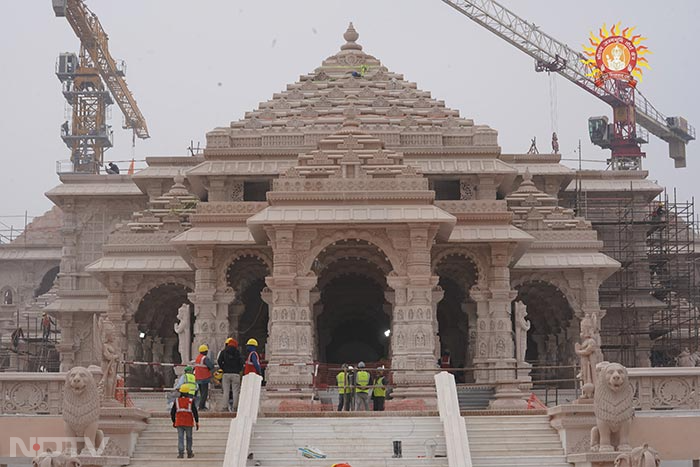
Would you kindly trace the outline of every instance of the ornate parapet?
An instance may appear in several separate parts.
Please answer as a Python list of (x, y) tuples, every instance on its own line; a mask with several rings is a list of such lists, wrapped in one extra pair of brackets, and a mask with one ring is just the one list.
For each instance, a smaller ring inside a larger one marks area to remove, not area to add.
[(0, 375), (0, 415), (21, 414), (40, 414), (59, 415), (62, 410), (63, 389), (65, 382), (65, 373), (28, 373), (4, 372)]
[(633, 403), (635, 408), (644, 410), (665, 409), (687, 409), (696, 410), (700, 409), (700, 367), (674, 368), (628, 368), (629, 378), (634, 390), (634, 396)]

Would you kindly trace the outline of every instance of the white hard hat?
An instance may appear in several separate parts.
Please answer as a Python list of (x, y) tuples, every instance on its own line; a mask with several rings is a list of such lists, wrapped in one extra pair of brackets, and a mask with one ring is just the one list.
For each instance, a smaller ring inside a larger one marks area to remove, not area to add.
[(358, 368), (365, 368), (365, 363), (362, 361), (361, 360), (358, 364)]
[(354, 367), (350, 365), (348, 368), (348, 370), (354, 370)]

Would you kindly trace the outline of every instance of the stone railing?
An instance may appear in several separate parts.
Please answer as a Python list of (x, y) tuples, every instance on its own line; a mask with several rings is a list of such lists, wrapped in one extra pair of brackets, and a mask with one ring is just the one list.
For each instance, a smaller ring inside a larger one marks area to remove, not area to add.
[(245, 467), (247, 465), (247, 458), (254, 424), (257, 420), (260, 402), (262, 379), (259, 375), (252, 373), (243, 377), (238, 403), (236, 418), (231, 421), (223, 465), (225, 467)]
[(61, 413), (62, 407), (63, 390), (65, 382), (65, 373), (30, 373), (2, 372), (0, 376), (0, 415), (17, 414), (44, 414), (57, 415)]
[(672, 368), (628, 368), (630, 381), (635, 391), (634, 402), (635, 407), (643, 410), (660, 409), (700, 409), (700, 367), (676, 367)]
[(465, 421), (460, 412), (459, 404), (455, 381), (453, 375), (446, 372), (441, 372), (434, 376), (436, 386), (437, 398), (440, 420), (442, 421), (446, 441), (448, 464), (449, 467), (472, 467), (472, 461)]

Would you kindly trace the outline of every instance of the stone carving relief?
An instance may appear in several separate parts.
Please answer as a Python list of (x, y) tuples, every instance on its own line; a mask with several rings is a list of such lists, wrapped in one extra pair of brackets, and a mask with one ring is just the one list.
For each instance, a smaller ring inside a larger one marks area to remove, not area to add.
[(120, 350), (116, 341), (117, 333), (117, 329), (109, 318), (100, 317), (96, 319), (97, 331), (99, 331), (95, 334), (99, 336), (99, 342), (96, 342), (95, 348), (100, 350), (101, 360), (102, 378), (100, 382), (100, 386), (105, 400), (113, 400), (115, 396), (117, 377), (117, 369), (121, 354)]
[(634, 392), (628, 376), (627, 369), (618, 363), (601, 362), (596, 368), (597, 374), (594, 396), (594, 411), (596, 419), (596, 425), (591, 432), (591, 451), (598, 452), (628, 451), (632, 448), (629, 444), (629, 432), (634, 414), (633, 400)]
[(580, 332), (581, 342), (575, 344), (575, 352), (580, 358), (580, 363), (581, 369), (580, 378), (582, 382), (582, 399), (589, 399), (593, 396), (593, 392), (597, 385), (597, 380), (598, 374), (596, 370), (598, 364), (602, 361), (603, 357), (600, 347), (599, 336), (599, 325), (597, 315), (594, 313), (581, 320), (580, 327)]
[(35, 413), (48, 412), (49, 409), (47, 388), (41, 386), (35, 383), (16, 383), (9, 386), (4, 393), (4, 397), (2, 413)]
[(658, 451), (646, 444), (642, 446), (637, 447), (628, 453), (623, 453), (617, 456), (614, 462), (614, 467), (659, 467), (661, 464), (661, 459)]
[(516, 360), (519, 362), (525, 362), (525, 359), (527, 347), (527, 333), (532, 325), (527, 319), (527, 306), (518, 300), (515, 304), (515, 332), (516, 354)]
[(178, 350), (181, 357), (181, 362), (189, 362), (191, 359), (191, 344), (192, 340), (191, 329), (191, 315), (189, 303), (184, 303), (178, 310), (177, 319), (179, 320), (174, 325), (174, 331), (178, 337)]
[(100, 392), (92, 374), (85, 367), (73, 367), (66, 375), (63, 397), (63, 419), (67, 436), (73, 438), (84, 438), (85, 441), (77, 443), (78, 454), (84, 449), (87, 441), (96, 448), (102, 444), (103, 434), (98, 428), (98, 421), (100, 414)]

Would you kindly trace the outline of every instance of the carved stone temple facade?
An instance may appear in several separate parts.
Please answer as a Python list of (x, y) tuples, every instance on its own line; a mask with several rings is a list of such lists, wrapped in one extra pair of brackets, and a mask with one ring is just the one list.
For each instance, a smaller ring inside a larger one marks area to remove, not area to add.
[[(210, 130), (203, 154), (190, 157), (151, 157), (147, 168), (133, 175), (62, 175), (61, 184), (46, 194), (63, 211), (62, 246), (57, 300), (47, 307), (60, 323), (63, 335), (59, 349), (63, 368), (94, 363), (95, 314), (108, 316), (121, 332), (118, 344), (127, 360), (180, 362), (178, 336), (191, 335), (192, 350), (206, 342), (215, 353), (230, 335), (242, 342), (254, 336), (266, 353), (268, 389), (310, 385), (311, 369), (289, 363), (386, 361), (399, 372), (392, 377), (408, 397), (410, 387), (432, 382), (432, 372), (410, 371), (436, 368), (439, 355), (449, 348), (453, 365), (478, 368), (466, 378), (485, 383), (515, 379), (516, 356), (523, 360), (564, 364), (574, 363), (573, 343), (578, 337), (580, 320), (587, 316), (605, 317), (598, 300), (598, 286), (620, 266), (600, 251), (603, 245), (589, 222), (560, 205), (560, 196), (573, 180), (574, 172), (559, 163), (559, 155), (502, 155), (495, 130), (465, 118), (364, 52), (351, 25), (338, 52), (238, 121)], [(191, 327), (191, 334), (173, 331), (178, 319)]]

